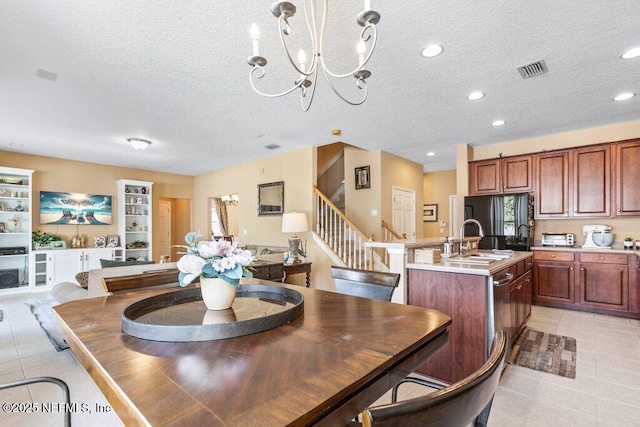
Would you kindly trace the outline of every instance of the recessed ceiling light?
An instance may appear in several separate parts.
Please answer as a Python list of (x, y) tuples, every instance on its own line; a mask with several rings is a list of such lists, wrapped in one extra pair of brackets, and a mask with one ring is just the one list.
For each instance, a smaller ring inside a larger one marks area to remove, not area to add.
[(467, 97), (468, 100), (478, 100), (484, 97), (485, 95), (484, 93), (477, 91), (469, 94)]
[(622, 93), (613, 98), (616, 101), (621, 101), (629, 99), (635, 96), (635, 93), (625, 92), (627, 93)]
[(434, 57), (442, 53), (444, 49), (443, 46), (435, 44), (430, 44), (425, 47), (421, 52), (422, 57), (430, 58)]
[(142, 139), (134, 138), (127, 138), (128, 142), (130, 143), (132, 147), (138, 150), (143, 150), (147, 148), (151, 143), (150, 141)]
[(640, 57), (640, 47), (636, 47), (628, 50), (620, 57), (623, 59), (630, 59), (638, 57)]
[(501, 126), (505, 124), (506, 122), (503, 120), (494, 120), (496, 121), (492, 122), (492, 126)]
[(433, 156), (435, 156), (436, 153), (434, 152), (427, 152), (427, 153), (426, 155), (430, 157)]

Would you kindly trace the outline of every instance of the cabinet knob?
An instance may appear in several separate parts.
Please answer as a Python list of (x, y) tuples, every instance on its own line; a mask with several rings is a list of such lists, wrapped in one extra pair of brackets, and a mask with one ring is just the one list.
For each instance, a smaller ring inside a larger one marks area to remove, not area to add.
[(604, 257), (600, 257), (600, 260), (603, 261), (606, 259)]
[(585, 269), (586, 268), (582, 267), (581, 266), (580, 271), (585, 271)]
[(574, 267), (572, 267), (571, 266), (570, 271), (574, 271)]
[(555, 255), (553, 254), (552, 253), (551, 258), (555, 258)]

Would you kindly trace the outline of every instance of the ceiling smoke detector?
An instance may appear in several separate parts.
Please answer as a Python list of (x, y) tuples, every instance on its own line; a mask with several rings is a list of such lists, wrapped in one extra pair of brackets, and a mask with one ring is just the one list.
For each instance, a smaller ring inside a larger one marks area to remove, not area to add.
[(546, 64), (544, 60), (540, 60), (518, 67), (517, 69), (520, 74), (524, 79), (533, 77), (547, 73), (548, 71)]

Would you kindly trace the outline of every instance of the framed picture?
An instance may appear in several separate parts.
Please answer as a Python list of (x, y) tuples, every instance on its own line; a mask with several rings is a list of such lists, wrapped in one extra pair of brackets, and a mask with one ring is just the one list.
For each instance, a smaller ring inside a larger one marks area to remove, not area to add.
[(67, 242), (59, 240), (61, 241), (52, 241), (51, 244), (51, 248), (54, 249), (66, 249), (66, 243)]
[(109, 247), (118, 247), (119, 245), (119, 236), (117, 235), (109, 235), (108, 237), (107, 235), (106, 246)]
[(370, 167), (368, 164), (367, 166), (359, 167), (355, 168), (355, 189), (357, 190), (362, 189), (366, 189), (370, 188)]
[(94, 237), (95, 247), (101, 248), (106, 246), (106, 242), (105, 237)]
[(426, 222), (433, 222), (437, 221), (437, 204), (430, 204), (428, 205), (423, 205), (423, 221)]
[(141, 197), (137, 197), (136, 200), (136, 204), (143, 204), (143, 198)]

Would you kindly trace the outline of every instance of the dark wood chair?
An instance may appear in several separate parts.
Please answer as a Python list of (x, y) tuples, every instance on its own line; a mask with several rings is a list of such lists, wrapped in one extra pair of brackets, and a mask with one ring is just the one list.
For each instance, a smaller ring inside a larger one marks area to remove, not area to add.
[[(394, 387), (392, 394), (392, 403), (367, 409), (362, 412), (362, 426), (401, 426), (405, 427), (418, 426), (449, 426), (454, 427), (472, 425), (486, 427), (493, 398), (502, 372), (506, 351), (506, 339), (504, 331), (499, 331), (494, 339), (493, 348), (489, 358), (481, 368), (463, 380), (445, 387), (441, 385), (415, 377), (407, 377)], [(441, 389), (427, 395), (403, 401), (396, 402), (397, 390), (400, 385), (409, 382), (415, 383)], [(351, 425), (360, 425), (358, 422)]]
[(344, 294), (386, 301), (391, 301), (392, 295), (399, 282), (400, 275), (396, 273), (391, 273), (331, 266), (331, 274), (334, 279), (337, 292)]

